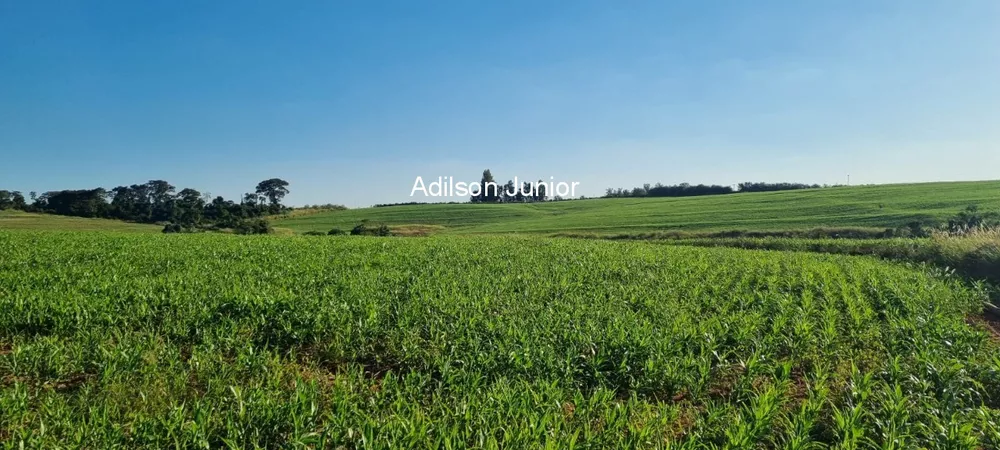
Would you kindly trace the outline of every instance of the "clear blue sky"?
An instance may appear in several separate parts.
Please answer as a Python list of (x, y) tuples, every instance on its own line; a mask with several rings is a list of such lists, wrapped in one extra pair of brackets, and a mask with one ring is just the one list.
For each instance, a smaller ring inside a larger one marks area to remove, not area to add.
[(625, 1), (403, 1), (395, 2), (161, 1), (86, 1), (0, 0), (0, 188), (26, 192), (130, 184), (157, 178), (234, 199), (264, 178), (281, 177), (291, 182), (290, 204), (334, 202), (355, 206), (407, 200), (415, 177), (453, 176), (472, 181), (487, 167), (501, 180), (517, 176), (580, 181), (583, 194), (598, 195), (608, 186), (634, 186), (644, 182), (729, 184), (747, 180), (834, 183), (869, 183), (1000, 178), (1000, 2), (993, 0)]

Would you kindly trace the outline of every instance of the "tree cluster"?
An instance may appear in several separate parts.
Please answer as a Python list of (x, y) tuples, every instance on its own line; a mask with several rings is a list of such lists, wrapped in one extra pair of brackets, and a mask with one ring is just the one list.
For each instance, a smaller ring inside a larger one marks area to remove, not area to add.
[(279, 214), (287, 208), (280, 203), (288, 191), (288, 182), (277, 178), (272, 178), (258, 183), (254, 192), (245, 194), (239, 203), (188, 188), (177, 191), (175, 186), (164, 180), (152, 180), (145, 183), (114, 187), (111, 191), (104, 188), (50, 191), (41, 194), (31, 193), (32, 202), (28, 204), (19, 192), (0, 191), (0, 209), (12, 208), (27, 211), (79, 217), (116, 219), (142, 223), (166, 223), (165, 232), (183, 231), (203, 227), (228, 228), (249, 233), (267, 232), (266, 222), (251, 220), (270, 214)]
[(830, 187), (826, 185), (782, 182), (777, 183), (755, 182), (745, 182), (737, 185), (735, 189), (731, 186), (711, 185), (700, 184), (696, 185), (691, 185), (687, 183), (682, 183), (678, 185), (664, 185), (660, 183), (653, 185), (648, 184), (630, 189), (624, 188), (607, 188), (604, 198), (637, 197), (679, 197), (728, 194), (748, 192), (767, 192)]
[(729, 186), (711, 185), (697, 184), (699, 185), (691, 185), (687, 183), (682, 183), (678, 185), (665, 185), (658, 183), (655, 185), (646, 184), (640, 187), (636, 187), (630, 190), (623, 188), (607, 188), (604, 198), (637, 197), (682, 197), (712, 195), (730, 194), (734, 192), (733, 188)]
[(22, 193), (18, 191), (14, 191), (0, 190), (0, 210), (14, 209), (15, 210), (27, 210), (27, 204)]
[(959, 235), (972, 233), (984, 229), (995, 229), (1000, 226), (1000, 214), (993, 212), (984, 212), (979, 209), (978, 205), (970, 205), (965, 210), (960, 212), (949, 220), (946, 226), (946, 230), (950, 233)]
[(514, 180), (509, 180), (504, 184), (500, 184), (496, 182), (490, 170), (486, 169), (483, 173), (479, 185), (479, 193), (470, 197), (470, 202), (475, 203), (500, 203), (523, 202), (537, 202), (546, 201), (548, 198), (546, 191), (546, 187), (542, 180), (534, 184), (527, 182), (522, 183), (522, 186), (516, 186)]
[(738, 192), (767, 192), (806, 189), (812, 189), (825, 187), (818, 184), (793, 183), (785, 182), (773, 183), (759, 182), (746, 182), (738, 184)]
[(326, 211), (339, 211), (348, 209), (346, 206), (337, 204), (328, 203), (326, 204), (317, 204), (313, 205), (307, 204), (303, 206), (293, 208), (296, 210), (303, 210)]

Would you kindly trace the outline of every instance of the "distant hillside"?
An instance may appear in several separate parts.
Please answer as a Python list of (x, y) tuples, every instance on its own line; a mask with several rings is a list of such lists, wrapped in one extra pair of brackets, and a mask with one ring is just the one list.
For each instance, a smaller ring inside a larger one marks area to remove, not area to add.
[(0, 230), (9, 229), (49, 230), (68, 231), (112, 231), (135, 232), (160, 232), (163, 227), (158, 225), (140, 224), (104, 219), (95, 219), (32, 213), (12, 210), (0, 211)]
[(515, 232), (538, 233), (579, 232), (605, 233), (668, 230), (703, 231), (738, 230), (786, 230), (822, 227), (859, 227), (882, 228), (903, 226), (912, 221), (944, 220), (973, 203), (985, 210), (1000, 211), (1000, 181), (948, 182), (847, 187), (680, 198), (635, 198), (597, 199), (519, 204), (426, 204), (334, 211), (274, 219), (273, 225), (300, 232), (329, 230), (333, 228), (348, 230), (364, 220), (377, 224), (396, 225), (436, 225), (445, 227), (443, 232), (460, 233), (500, 233)]

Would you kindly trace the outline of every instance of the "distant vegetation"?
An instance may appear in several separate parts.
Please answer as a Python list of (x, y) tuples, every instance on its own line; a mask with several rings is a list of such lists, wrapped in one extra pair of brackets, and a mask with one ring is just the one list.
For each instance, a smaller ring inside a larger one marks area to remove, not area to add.
[(738, 192), (767, 192), (804, 189), (815, 189), (825, 187), (831, 187), (814, 184), (792, 183), (781, 183), (750, 182), (746, 182), (738, 184)]
[(641, 187), (636, 187), (630, 190), (623, 188), (607, 188), (604, 198), (643, 197), (686, 197), (712, 195), (730, 194), (735, 191), (729, 186), (711, 185), (705, 185), (701, 184), (695, 185), (684, 183), (678, 185), (668, 186), (657, 183), (656, 185), (652, 185), (647, 184)]
[(16, 210), (27, 210), (27, 204), (23, 195), (20, 191), (16, 191), (0, 190), (0, 210), (7, 210), (11, 209)]
[(688, 231), (675, 230), (597, 235), (582, 233), (558, 233), (554, 236), (565, 237), (593, 238), (597, 237), (614, 240), (660, 240), (758, 238), (833, 239), (880, 239), (903, 238), (925, 238), (937, 234), (945, 234), (951, 236), (959, 236), (1000, 229), (1000, 213), (992, 212), (980, 212), (978, 205), (971, 205), (944, 222), (935, 219), (923, 220), (915, 220), (898, 227), (885, 229), (852, 227), (824, 227), (808, 229), (778, 230), (769, 231), (765, 230)]
[[(543, 202), (548, 200), (548, 195), (544, 184), (539, 184), (536, 190), (531, 183), (526, 181), (520, 186), (516, 186), (514, 180), (509, 180), (504, 184), (501, 185), (495, 181), (494, 177), (488, 168), (483, 172), (479, 186), (479, 193), (470, 197), (470, 203), (508, 203)], [(497, 188), (490, 188), (493, 184)]]
[[(288, 185), (276, 178), (275, 186), (262, 182), (253, 193), (246, 193), (238, 203), (191, 189), (179, 190), (163, 180), (105, 190), (55, 191), (31, 195), (28, 202), (19, 192), (0, 191), (0, 209), (15, 210), (82, 217), (120, 219), (136, 223), (156, 223), (166, 231), (188, 231), (224, 229), (247, 233), (267, 229), (253, 220), (263, 218), (277, 231), (325, 233), (335, 228), (349, 231), (361, 222), (384, 224), (394, 231), (403, 227), (416, 227), (418, 235), (432, 233), (461, 233), (630, 234), (808, 232), (822, 228), (844, 237), (926, 236), (930, 229), (973, 227), (979, 222), (991, 220), (992, 215), (981, 211), (1000, 211), (1000, 181), (844, 187), (836, 189), (804, 189), (816, 186), (792, 183), (743, 183), (738, 195), (700, 195), (693, 197), (648, 197), (641, 201), (624, 202), (613, 199), (591, 199), (560, 202), (546, 196), (546, 201), (500, 199), (495, 203), (405, 203), (369, 208), (351, 209), (332, 204), (290, 208), (280, 204)], [(681, 185), (648, 188), (654, 193), (715, 192), (721, 187)], [(970, 210), (957, 217), (955, 212), (972, 203), (980, 205), (982, 210)]]
[(914, 221), (898, 228), (884, 230), (849, 228), (820, 228), (809, 230), (694, 232), (676, 231), (614, 234), (601, 236), (575, 233), (561, 233), (556, 236), (582, 238), (600, 238), (614, 240), (649, 240), (681, 245), (812, 252), (859, 255), (872, 255), (888, 259), (932, 264), (955, 271), (966, 277), (1000, 284), (1000, 213), (983, 212), (974, 204), (942, 223)]
[(886, 185), (748, 193), (676, 198), (656, 197), (627, 201), (623, 199), (593, 199), (558, 202), (495, 204), (430, 204), (400, 205), (387, 208), (360, 208), (270, 219), (274, 226), (287, 228), (299, 233), (310, 231), (326, 232), (333, 228), (348, 230), (363, 221), (385, 224), (394, 229), (400, 226), (421, 225), (438, 227), (432, 233), (575, 233), (614, 234), (687, 232), (691, 233), (743, 231), (748, 232), (807, 231), (819, 228), (846, 230), (871, 235), (883, 235), (887, 229), (913, 234), (911, 227), (919, 234), (923, 228), (944, 226), (969, 204), (979, 204), (981, 211), (1000, 211), (1000, 181)]
[(730, 186), (697, 184), (699, 185), (692, 185), (685, 183), (670, 186), (659, 183), (652, 185), (648, 184), (630, 189), (622, 188), (607, 188), (604, 198), (640, 197), (682, 197), (729, 194), (741, 192), (767, 192), (806, 189), (815, 189), (830, 186), (822, 186), (817, 184), (785, 183), (745, 182), (738, 185), (736, 189)]
[(27, 203), (19, 191), (0, 191), (0, 210), (8, 209), (86, 218), (116, 219), (131, 222), (165, 224), (163, 232), (180, 232), (208, 229), (228, 228), (243, 233), (254, 234), (268, 231), (270, 227), (261, 217), (271, 214), (278, 214), (288, 209), (280, 201), (289, 193), (288, 182), (277, 178), (259, 182), (254, 192), (245, 194), (239, 203), (218, 196), (213, 198), (208, 194), (189, 188), (176, 191), (176, 187), (163, 180), (152, 180), (142, 184), (119, 186), (109, 190), (103, 188), (50, 191), (40, 194), (30, 193), (31, 203)]
[(290, 208), (295, 211), (304, 210), (308, 211), (311, 210), (316, 210), (331, 211), (344, 210), (348, 209), (345, 205), (334, 204), (326, 203), (328, 204), (304, 205), (305, 206)]

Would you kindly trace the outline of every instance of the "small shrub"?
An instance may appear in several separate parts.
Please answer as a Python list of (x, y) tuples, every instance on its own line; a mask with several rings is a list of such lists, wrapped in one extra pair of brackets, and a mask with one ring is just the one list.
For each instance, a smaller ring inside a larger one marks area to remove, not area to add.
[(931, 231), (926, 228), (924, 223), (919, 221), (910, 221), (906, 226), (906, 231), (910, 237), (928, 237)]
[(267, 234), (272, 232), (272, 228), (266, 219), (260, 218), (253, 219), (241, 221), (234, 229), (234, 232), (238, 234)]
[(384, 224), (374, 228), (367, 226), (364, 222), (354, 227), (350, 232), (351, 235), (385, 236), (390, 236), (392, 235), (391, 231), (388, 226), (384, 225)]
[(309, 231), (302, 234), (309, 236), (324, 236), (328, 234), (318, 231)]
[(334, 228), (327, 232), (327, 235), (342, 235), (347, 234), (345, 231), (338, 228)]
[(977, 205), (970, 205), (963, 211), (959, 213), (948, 221), (947, 226), (947, 231), (954, 235), (963, 235), (973, 233), (979, 230), (995, 227), (1000, 225), (1000, 220), (998, 214), (990, 212), (980, 212)]
[(180, 224), (174, 223), (169, 223), (165, 225), (162, 231), (164, 233), (178, 233), (185, 232), (183, 228)]

